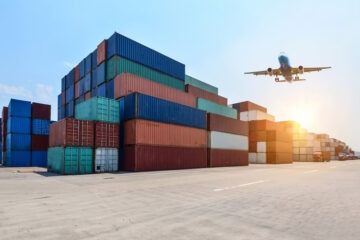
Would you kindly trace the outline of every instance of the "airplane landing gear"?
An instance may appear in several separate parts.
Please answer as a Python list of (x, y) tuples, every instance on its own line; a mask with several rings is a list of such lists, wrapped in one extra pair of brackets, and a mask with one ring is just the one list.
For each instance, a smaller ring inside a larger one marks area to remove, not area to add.
[(295, 81), (299, 81), (300, 80), (299, 76), (295, 76)]
[(275, 79), (275, 82), (279, 82), (279, 78), (277, 76)]

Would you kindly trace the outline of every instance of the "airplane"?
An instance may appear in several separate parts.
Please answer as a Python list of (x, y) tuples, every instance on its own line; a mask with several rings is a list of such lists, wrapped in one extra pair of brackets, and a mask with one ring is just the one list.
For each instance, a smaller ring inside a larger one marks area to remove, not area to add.
[[(278, 60), (280, 64), (280, 68), (276, 69), (268, 68), (267, 70), (261, 71), (250, 72), (246, 72), (243, 74), (263, 75), (275, 76), (275, 82), (286, 82), (291, 83), (295, 81), (304, 81), (307, 79), (300, 79), (299, 74), (302, 74), (306, 72), (319, 71), (330, 68), (332, 67), (312, 67), (306, 68), (301, 65), (297, 68), (292, 68), (290, 65), (289, 58), (284, 54), (286, 53), (280, 53)], [(285, 80), (280, 80), (278, 76), (283, 76)], [(295, 77), (292, 76), (295, 75)]]

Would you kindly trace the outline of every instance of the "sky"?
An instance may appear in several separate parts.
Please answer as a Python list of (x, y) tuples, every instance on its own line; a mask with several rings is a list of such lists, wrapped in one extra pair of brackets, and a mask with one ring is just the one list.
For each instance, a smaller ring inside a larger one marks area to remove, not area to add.
[[(360, 84), (358, 73), (360, 58), (360, 32), (358, 28), (360, 21), (360, 1), (345, 0), (341, 1), (328, 0), (308, 1), (277, 0), (273, 1), (260, 0), (250, 1), (223, 0), (173, 1), (135, 1), (94, 1), (90, 0), (60, 1), (32, 0), (34, 1), (4, 0), (0, 2), (0, 106), (7, 106), (11, 98), (48, 103), (52, 105), (52, 118), (57, 119), (57, 96), (61, 90), (61, 79), (73, 67), (97, 47), (102, 40), (108, 38), (116, 31), (179, 61), (186, 65), (186, 73), (219, 88), (219, 94), (228, 98), (230, 103), (249, 100), (267, 107), (270, 114), (275, 115), (277, 121), (288, 120), (298, 120), (307, 130), (318, 133), (328, 133), (332, 137), (343, 140), (356, 150), (360, 150), (360, 128), (357, 123), (360, 118)], [(305, 74), (307, 81), (294, 83), (275, 83), (273, 77), (243, 75), (244, 72), (262, 70), (279, 67), (277, 59), (280, 52), (286, 52), (293, 67), (303, 66), (309, 67), (332, 66), (330, 70)]]

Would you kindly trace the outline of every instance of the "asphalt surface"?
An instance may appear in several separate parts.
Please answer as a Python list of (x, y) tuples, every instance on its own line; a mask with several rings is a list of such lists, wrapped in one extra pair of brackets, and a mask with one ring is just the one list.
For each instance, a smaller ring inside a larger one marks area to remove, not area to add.
[(248, 167), (240, 167), (133, 173), (100, 174), (77, 176), (62, 176), (45, 173), (43, 169), (26, 169), (0, 168), (0, 239), (153, 239), (297, 239), (332, 239), (337, 240), (360, 239), (360, 160), (353, 161), (322, 163), (298, 163), (286, 165), (252, 165)]

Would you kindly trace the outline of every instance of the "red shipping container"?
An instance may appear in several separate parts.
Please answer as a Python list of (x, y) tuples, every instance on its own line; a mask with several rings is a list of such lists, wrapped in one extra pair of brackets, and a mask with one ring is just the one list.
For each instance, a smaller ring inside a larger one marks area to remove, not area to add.
[(284, 164), (293, 163), (293, 154), (291, 153), (266, 153), (267, 161), (268, 164)]
[(208, 131), (214, 131), (230, 133), (239, 135), (248, 136), (249, 134), (248, 122), (241, 121), (236, 119), (234, 119), (219, 115), (211, 113), (207, 113), (207, 127)]
[(84, 96), (84, 101), (89, 100), (91, 97), (91, 92), (87, 92)]
[(51, 118), (51, 105), (36, 103), (32, 103), (31, 108), (32, 114), (32, 118), (39, 119), (50, 120)]
[(236, 150), (213, 149), (208, 149), (208, 167), (220, 167), (241, 166), (246, 166), (249, 164), (248, 159), (248, 151)]
[(97, 65), (101, 64), (102, 62), (106, 61), (106, 52), (107, 44), (106, 40), (104, 40), (98, 45), (97, 50)]
[(119, 124), (108, 123), (100, 122), (96, 122), (95, 125), (95, 147), (118, 148), (119, 146)]
[(227, 102), (228, 102), (227, 98), (225, 98), (221, 96), (206, 91), (191, 85), (187, 84), (188, 85), (185, 85), (186, 92), (187, 92), (190, 94), (195, 96), (196, 97), (206, 99), (213, 102), (217, 103), (224, 106), (227, 106)]
[(131, 145), (124, 147), (124, 171), (149, 171), (166, 170), (179, 169), (202, 168), (207, 168), (207, 148), (194, 148), (172, 147), (159, 146), (141, 145)]
[(257, 152), (257, 142), (249, 142), (249, 152)]
[(261, 106), (249, 101), (243, 101), (245, 102), (236, 103), (232, 104), (232, 107), (236, 109), (240, 112), (244, 112), (248, 111), (255, 110), (261, 111), (267, 113), (267, 108)]
[(66, 94), (65, 96), (66, 92), (65, 91), (61, 93), (61, 106), (64, 106), (66, 103)]
[(49, 136), (47, 135), (32, 135), (31, 138), (31, 150), (34, 151), (46, 151), (48, 149), (49, 145)]
[(146, 145), (172, 146), (179, 147), (198, 147), (203, 148), (207, 147), (207, 132), (206, 130), (182, 126), (150, 121), (139, 119), (135, 119), (125, 122), (124, 139), (124, 144), (129, 145), (141, 144)]
[(75, 99), (78, 98), (79, 98), (80, 94), (80, 90), (79, 85), (80, 87), (80, 82), (76, 82), (78, 83), (75, 83), (74, 88), (74, 95)]
[(49, 144), (50, 147), (63, 146), (85, 146), (94, 147), (94, 122), (90, 121), (79, 120), (71, 118), (67, 118), (59, 121), (50, 125)]
[(79, 64), (75, 67), (74, 72), (74, 81), (75, 83), (79, 81), (80, 79), (80, 65)]
[(255, 121), (250, 121), (249, 124), (249, 131), (257, 131), (272, 130), (276, 130), (277, 125), (276, 124), (276, 123), (271, 121), (265, 120), (259, 120)]
[(114, 95), (115, 99), (117, 99), (128, 95), (134, 92), (136, 92), (148, 95), (165, 100), (196, 108), (196, 98), (192, 95), (181, 91), (146, 79), (127, 73), (122, 73), (124, 74), (117, 75), (114, 80)]

